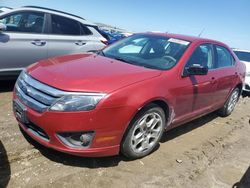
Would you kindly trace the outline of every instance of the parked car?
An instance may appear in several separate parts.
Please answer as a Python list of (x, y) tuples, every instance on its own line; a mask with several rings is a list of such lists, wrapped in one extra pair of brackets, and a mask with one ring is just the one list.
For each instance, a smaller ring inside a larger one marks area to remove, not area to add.
[(99, 30), (102, 35), (107, 39), (107, 44), (109, 45), (123, 38), (125, 38), (125, 36), (121, 34), (117, 33), (113, 33), (102, 30)]
[(240, 61), (241, 61), (245, 64), (246, 68), (246, 74), (245, 83), (243, 89), (248, 96), (250, 93), (250, 51), (244, 50), (235, 49), (233, 50), (235, 54), (236, 54)]
[(22, 69), (35, 62), (42, 59), (46, 59), (50, 57), (66, 54), (86, 52), (88, 51), (99, 50), (105, 47), (106, 39), (96, 30), (97, 26), (94, 24), (80, 17), (60, 11), (39, 7), (28, 6), (16, 9), (0, 14), (0, 55), (1, 59), (0, 70), (0, 77), (15, 75), (19, 74)]
[(34, 139), (43, 145), (57, 150), (75, 155), (93, 157), (117, 155), (119, 152), (132, 159), (143, 157), (152, 152), (157, 145), (164, 131), (209, 113), (217, 110), (221, 116), (227, 116), (231, 114), (239, 98), (244, 82), (245, 67), (227, 45), (213, 40), (170, 34), (137, 34), (121, 40), (107, 47), (97, 54), (92, 53), (69, 55), (41, 61), (28, 67), (19, 77), (16, 83), (13, 98), (13, 110), (21, 129)]
[(8, 11), (12, 9), (13, 8), (2, 6), (0, 6), (0, 13)]

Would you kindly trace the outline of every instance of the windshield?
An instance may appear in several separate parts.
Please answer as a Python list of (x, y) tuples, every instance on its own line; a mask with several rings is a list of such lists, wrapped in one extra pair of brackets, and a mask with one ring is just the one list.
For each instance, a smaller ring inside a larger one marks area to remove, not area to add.
[(235, 51), (234, 52), (241, 61), (243, 61), (250, 62), (250, 52)]
[(184, 53), (190, 43), (190, 42), (178, 39), (163, 37), (165, 36), (144, 35), (138, 34), (127, 38), (120, 41), (104, 49), (101, 54), (107, 57), (120, 60), (124, 62), (132, 64), (149, 68), (163, 70), (167, 70), (175, 66), (178, 62)]

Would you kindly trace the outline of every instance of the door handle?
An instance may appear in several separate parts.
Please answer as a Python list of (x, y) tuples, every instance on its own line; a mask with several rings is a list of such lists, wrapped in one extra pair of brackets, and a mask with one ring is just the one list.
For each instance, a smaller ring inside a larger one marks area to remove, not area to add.
[(35, 40), (30, 43), (37, 46), (43, 46), (47, 43), (44, 41), (39, 40)]
[(75, 44), (79, 46), (82, 46), (86, 44), (87, 43), (80, 40), (78, 41), (76, 41)]
[(215, 84), (217, 82), (215, 78), (216, 77), (212, 77), (210, 82), (211, 84)]

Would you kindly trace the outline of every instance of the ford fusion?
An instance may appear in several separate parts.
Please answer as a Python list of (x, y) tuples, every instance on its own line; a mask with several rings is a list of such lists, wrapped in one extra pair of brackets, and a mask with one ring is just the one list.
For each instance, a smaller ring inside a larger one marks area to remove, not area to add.
[(25, 133), (44, 146), (63, 152), (81, 156), (94, 157), (118, 155), (120, 153), (131, 159), (141, 158), (152, 152), (159, 143), (163, 132), (214, 111), (218, 111), (221, 116), (227, 116), (231, 114), (240, 96), (245, 76), (245, 67), (225, 44), (212, 40), (180, 35), (153, 33), (135, 34), (116, 43), (95, 54), (91, 53), (69, 55), (43, 60), (28, 67), (19, 77), (15, 86), (13, 98), (13, 110), (19, 125)]

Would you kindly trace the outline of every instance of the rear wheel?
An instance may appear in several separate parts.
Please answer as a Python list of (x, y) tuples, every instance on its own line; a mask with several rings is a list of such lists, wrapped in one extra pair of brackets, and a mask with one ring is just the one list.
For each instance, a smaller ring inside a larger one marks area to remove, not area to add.
[(218, 112), (220, 116), (225, 117), (230, 115), (234, 109), (236, 105), (240, 95), (240, 90), (239, 88), (235, 88), (232, 92), (224, 106), (220, 109), (219, 110)]
[(156, 105), (150, 105), (137, 114), (137, 115), (131, 123), (130, 128), (127, 133), (122, 143), (121, 148), (121, 152), (127, 157), (131, 159), (134, 159), (143, 157), (149, 154), (157, 145), (163, 133), (165, 124), (165, 114), (163, 110), (159, 107)]

